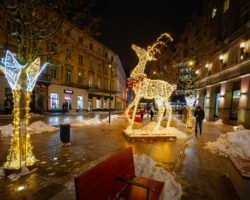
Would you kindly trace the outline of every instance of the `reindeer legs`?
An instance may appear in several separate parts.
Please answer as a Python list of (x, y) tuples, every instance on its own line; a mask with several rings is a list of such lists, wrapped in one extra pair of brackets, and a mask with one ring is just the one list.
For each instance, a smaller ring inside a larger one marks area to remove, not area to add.
[[(132, 129), (133, 127), (134, 120), (138, 105), (138, 104), (140, 100), (140, 98), (138, 97), (136, 97), (133, 102), (129, 105), (125, 113), (126, 113), (126, 115), (130, 123), (130, 126), (128, 128)], [(134, 109), (132, 119), (130, 119), (128, 114), (129, 110), (134, 106)]]
[(159, 127), (165, 110), (163, 103), (163, 100), (161, 99), (156, 99), (155, 101), (158, 107), (158, 111), (157, 120), (158, 121), (156, 127), (153, 129), (158, 130)]
[(172, 109), (170, 105), (169, 105), (167, 101), (165, 104), (166, 112), (167, 112), (166, 115), (168, 112), (168, 120), (166, 128), (167, 129), (170, 125), (171, 120), (172, 116)]

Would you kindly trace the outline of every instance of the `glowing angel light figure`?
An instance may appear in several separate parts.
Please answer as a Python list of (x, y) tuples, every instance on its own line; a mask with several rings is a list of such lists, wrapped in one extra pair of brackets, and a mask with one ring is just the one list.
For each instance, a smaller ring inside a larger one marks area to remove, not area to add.
[(37, 58), (34, 62), (30, 61), (24, 65), (19, 64), (15, 58), (10, 51), (6, 51), (6, 55), (2, 60), (3, 65), (2, 69), (12, 90), (14, 102), (14, 107), (13, 111), (14, 115), (13, 128), (13, 136), (11, 141), (11, 145), (7, 159), (7, 161), (4, 165), (4, 169), (12, 171), (20, 170), (23, 161), (25, 163), (26, 167), (30, 167), (34, 165), (36, 160), (33, 154), (30, 139), (29, 119), (30, 119), (29, 113), (30, 107), (31, 93), (39, 75), (48, 64), (47, 62), (40, 68), (40, 58)]
[[(157, 118), (158, 122), (154, 130), (158, 130), (161, 121), (166, 108), (168, 115), (168, 122), (166, 128), (169, 127), (172, 115), (172, 109), (169, 103), (169, 98), (174, 90), (176, 89), (176, 85), (172, 85), (165, 81), (159, 80), (152, 80), (147, 78), (146, 74), (144, 74), (145, 67), (148, 60), (149, 61), (155, 60), (157, 59), (153, 56), (157, 53), (161, 53), (157, 47), (159, 45), (165, 45), (165, 43), (160, 40), (164, 37), (172, 41), (172, 37), (169, 34), (165, 33), (160, 35), (157, 40), (152, 46), (148, 46), (147, 50), (141, 48), (135, 45), (132, 45), (132, 48), (136, 53), (139, 59), (139, 63), (137, 65), (133, 70), (128, 80), (128, 84), (132, 87), (135, 93), (135, 98), (133, 102), (128, 106), (125, 113), (130, 123), (130, 127), (132, 130), (136, 112), (139, 102), (141, 98), (150, 99), (155, 99), (155, 103), (157, 104), (158, 108), (158, 114)], [(133, 115), (131, 121), (128, 114), (130, 110), (134, 105)]]
[(192, 109), (196, 99), (195, 95), (192, 95), (185, 97), (187, 105), (188, 112), (187, 115), (187, 120), (186, 124), (187, 128), (192, 128)]

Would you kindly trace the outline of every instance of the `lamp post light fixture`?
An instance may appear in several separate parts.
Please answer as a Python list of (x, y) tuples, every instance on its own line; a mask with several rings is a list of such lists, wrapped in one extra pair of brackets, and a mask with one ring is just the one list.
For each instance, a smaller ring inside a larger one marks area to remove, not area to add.
[(192, 66), (193, 65), (193, 61), (189, 61), (189, 65)]
[(207, 68), (211, 65), (207, 63), (205, 66), (205, 68)]

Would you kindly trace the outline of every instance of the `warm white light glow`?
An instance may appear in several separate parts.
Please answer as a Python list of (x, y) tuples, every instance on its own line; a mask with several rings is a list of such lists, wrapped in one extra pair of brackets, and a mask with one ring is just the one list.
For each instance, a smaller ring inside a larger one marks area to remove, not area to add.
[(224, 58), (224, 56), (222, 55), (221, 56), (220, 54), (219, 59), (221, 62)]
[(193, 61), (190, 61), (189, 64), (190, 65), (192, 66), (193, 65)]
[[(158, 116), (157, 118), (158, 122), (155, 128), (156, 130), (159, 128), (165, 109), (168, 114), (168, 120), (167, 127), (169, 127), (171, 119), (172, 113), (172, 109), (169, 103), (169, 98), (174, 90), (176, 89), (176, 85), (172, 85), (165, 81), (159, 80), (154, 80), (148, 79), (146, 74), (144, 72), (146, 64), (149, 61), (156, 60), (155, 54), (160, 52), (159, 48), (156, 47), (159, 45), (167, 45), (160, 40), (165, 36), (168, 39), (172, 41), (173, 40), (169, 34), (165, 33), (158, 37), (156, 42), (152, 46), (148, 46), (147, 50), (141, 48), (135, 45), (132, 45), (132, 48), (136, 53), (139, 59), (139, 63), (133, 70), (128, 81), (128, 85), (133, 88), (135, 94), (135, 98), (133, 102), (128, 106), (125, 113), (130, 123), (130, 128), (132, 128), (138, 105), (141, 98), (150, 99), (155, 99), (155, 103), (157, 104), (158, 108)], [(128, 114), (128, 113), (133, 106), (134, 108), (133, 115), (131, 121)]]
[(18, 191), (21, 191), (25, 189), (25, 186), (19, 186), (15, 189)]
[(247, 46), (246, 45), (245, 42), (241, 42), (240, 44), (240, 48), (243, 49)]
[(216, 15), (217, 9), (215, 8), (214, 7), (212, 13), (212, 17), (213, 19)]
[(198, 74), (199, 72), (199, 70), (195, 70), (197, 71), (194, 73)]
[(206, 64), (205, 67), (207, 68), (211, 65), (208, 64)]

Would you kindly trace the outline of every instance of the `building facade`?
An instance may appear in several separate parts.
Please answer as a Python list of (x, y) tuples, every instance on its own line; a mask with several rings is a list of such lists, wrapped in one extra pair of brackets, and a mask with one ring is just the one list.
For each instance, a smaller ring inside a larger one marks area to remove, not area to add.
[(250, 129), (250, 55), (250, 4), (249, 0), (205, 0), (204, 3), (203, 15), (209, 20), (213, 36), (217, 39), (218, 48), (206, 65), (207, 71), (203, 74), (201, 74), (198, 82), (197, 97), (196, 105), (200, 105), (205, 111), (205, 115), (207, 119), (213, 121), (218, 119), (222, 119), (223, 123), (235, 125), (241, 124)]
[[(121, 66), (118, 68), (122, 68), (119, 58), (116, 53), (109, 49), (93, 38), (86, 35), (79, 29), (75, 27), (72, 27), (71, 23), (65, 22), (60, 30), (56, 35), (42, 43), (41, 48), (42, 52), (53, 52), (53, 55), (48, 55), (40, 58), (42, 63), (49, 62), (54, 65), (47, 67), (39, 78), (32, 94), (31, 110), (36, 111), (51, 111), (55, 112), (62, 110), (62, 106), (64, 103), (69, 110), (84, 111), (89, 111), (108, 110), (110, 104), (112, 110), (116, 110), (116, 99), (117, 69), (118, 61)], [(0, 111), (4, 111), (4, 101), (7, 97), (12, 98), (11, 91), (3, 74), (1, 72), (0, 77), (0, 83), (4, 86), (0, 88), (1, 94), (6, 94), (0, 97)], [(13, 52), (17, 52), (16, 48), (3, 32), (1, 34), (0, 46)], [(119, 82), (121, 88), (125, 87), (125, 82)]]
[(120, 60), (118, 56), (116, 57), (117, 65), (117, 69), (116, 92), (117, 90), (116, 97), (116, 110), (125, 110), (126, 106), (126, 75), (124, 69)]

